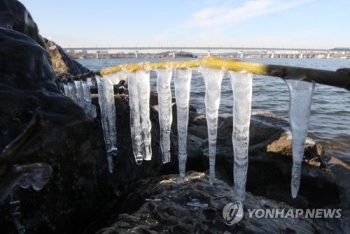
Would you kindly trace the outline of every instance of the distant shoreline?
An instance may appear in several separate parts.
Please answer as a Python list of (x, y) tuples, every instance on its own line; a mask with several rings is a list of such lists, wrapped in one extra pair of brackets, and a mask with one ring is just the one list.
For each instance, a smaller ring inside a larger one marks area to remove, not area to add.
[(151, 53), (133, 52), (123, 53), (125, 52), (110, 53), (106, 51), (89, 52), (85, 50), (86, 51), (67, 51), (67, 53), (71, 58), (76, 59), (131, 59), (140, 58), (144, 59), (151, 58), (198, 58), (209, 55), (225, 58), (239, 59), (244, 58), (260, 58), (301, 59), (308, 59), (312, 58), (321, 59), (350, 59), (350, 52), (334, 52), (330, 53), (320, 52), (294, 53), (289, 52), (283, 53), (263, 53), (254, 51), (249, 53), (247, 52), (243, 54), (235, 52), (229, 53), (200, 53), (202, 54), (183, 51), (178, 52), (176, 51), (168, 51), (157, 53)]

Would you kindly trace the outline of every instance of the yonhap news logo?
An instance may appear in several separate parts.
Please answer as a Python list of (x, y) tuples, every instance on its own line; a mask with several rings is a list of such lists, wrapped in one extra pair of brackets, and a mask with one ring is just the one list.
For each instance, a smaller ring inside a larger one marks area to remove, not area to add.
[[(281, 219), (300, 218), (321, 219), (325, 219), (342, 218), (342, 213), (341, 215), (342, 210), (340, 209), (284, 209), (280, 208), (272, 209), (264, 209), (260, 208), (256, 209), (251, 209), (247, 209), (248, 214), (245, 218), (254, 218), (261, 219), (259, 218), (272, 219), (277, 219), (277, 218)], [(222, 214), (226, 225), (230, 226), (241, 221), (244, 216), (243, 205), (241, 202), (237, 201), (238, 202), (228, 203), (224, 208)]]
[(286, 218), (284, 219), (291, 218), (305, 218), (318, 219), (337, 218), (341, 218), (341, 209), (247, 209), (248, 213), (248, 218)]
[(244, 215), (243, 209), (243, 205), (241, 202), (237, 201), (236, 202), (230, 203), (229, 203), (224, 207), (223, 212), (223, 217), (225, 221), (226, 225), (228, 225), (230, 226), (234, 224), (240, 222)]

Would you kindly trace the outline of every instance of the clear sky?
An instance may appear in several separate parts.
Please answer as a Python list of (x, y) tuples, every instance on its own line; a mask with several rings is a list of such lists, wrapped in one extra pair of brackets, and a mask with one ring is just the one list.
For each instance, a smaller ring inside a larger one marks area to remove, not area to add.
[(116, 46), (219, 46), (252, 47), (316, 48), (329, 49), (335, 47), (350, 47), (350, 0), (18, 0), (25, 5), (38, 25), (41, 35), (54, 41), (63, 47)]

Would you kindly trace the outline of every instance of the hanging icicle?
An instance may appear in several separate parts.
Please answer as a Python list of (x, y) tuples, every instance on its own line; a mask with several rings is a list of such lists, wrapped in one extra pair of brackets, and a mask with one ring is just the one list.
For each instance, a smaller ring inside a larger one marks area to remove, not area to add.
[(293, 199), (297, 196), (300, 185), (301, 169), (302, 160), (304, 155), (304, 147), (307, 135), (310, 115), (311, 103), (315, 83), (308, 82), (304, 81), (296, 80), (297, 77), (290, 77), (285, 80), (288, 86), (290, 93), (289, 120), (292, 132), (292, 142), (293, 162), (291, 182), (291, 192)]
[(79, 80), (75, 80), (74, 83), (76, 91), (77, 100), (77, 104), (83, 108), (84, 108), (84, 100), (82, 81)]
[(70, 98), (72, 97), (70, 97), (70, 93), (69, 89), (68, 84), (63, 84), (64, 92), (65, 96), (66, 96)]
[(138, 80), (138, 87), (140, 108), (141, 120), (142, 135), (143, 141), (143, 150), (144, 160), (149, 161), (152, 159), (151, 138), (151, 131), (150, 110), (149, 106), (150, 98), (150, 71), (148, 70), (140, 70), (136, 71), (136, 77)]
[(232, 135), (234, 158), (234, 199), (237, 201), (244, 201), (245, 197), (245, 192), (248, 164), (249, 131), (251, 114), (252, 90), (252, 82), (253, 74), (244, 71), (238, 72), (229, 71), (231, 78), (231, 82), (233, 93), (233, 137)]
[(141, 125), (140, 121), (139, 102), (138, 83), (136, 79), (136, 75), (135, 73), (132, 73), (128, 74), (128, 87), (129, 95), (130, 117), (130, 122), (131, 134), (133, 151), (136, 163), (136, 164), (140, 165), (143, 161), (142, 148), (141, 150), (142, 144)]
[(71, 82), (68, 82), (68, 88), (70, 95), (69, 95), (72, 100), (78, 103), (77, 92), (76, 87), (75, 89), (75, 84)]
[(92, 104), (91, 97), (90, 87), (87, 82), (84, 81), (82, 82), (83, 92), (84, 105), (83, 107), (85, 111), (85, 113), (91, 117), (92, 118), (96, 118), (97, 114), (96, 111), (96, 107)]
[(110, 79), (114, 85), (120, 84), (118, 83), (122, 80), (126, 80), (128, 75), (127, 76), (127, 71), (121, 70), (123, 71), (118, 71), (118, 72), (107, 75)]
[(94, 79), (92, 78), (87, 78), (87, 84), (91, 87), (92, 86), (96, 86), (96, 83)]
[(98, 88), (99, 98), (99, 103), (101, 111), (101, 119), (102, 127), (104, 134), (105, 143), (107, 152), (107, 157), (109, 172), (112, 173), (114, 165), (113, 164), (113, 155), (117, 155), (116, 139), (117, 141), (116, 126), (115, 104), (114, 101), (114, 89), (113, 84), (108, 77), (96, 77), (97, 84)]
[(192, 69), (188, 68), (180, 68), (175, 70), (174, 82), (175, 88), (175, 93), (177, 112), (177, 117), (178, 139), (178, 149), (179, 171), (179, 182), (183, 182), (185, 177), (186, 166), (187, 156), (187, 132), (188, 126), (189, 108), (190, 86), (192, 74)]
[(130, 124), (132, 141), (134, 157), (137, 164), (141, 164), (143, 160), (151, 160), (152, 156), (151, 145), (151, 124), (149, 114), (150, 80), (150, 71), (141, 69), (134, 72), (130, 72), (128, 75), (129, 103), (130, 107)]
[(156, 69), (157, 75), (157, 82), (158, 102), (159, 108), (158, 115), (159, 113), (160, 133), (160, 143), (162, 154), (162, 159), (163, 163), (167, 163), (171, 161), (170, 146), (170, 137), (172, 121), (172, 103), (171, 84), (171, 80), (173, 72), (173, 68), (167, 68), (163, 69)]
[(221, 91), (221, 83), (224, 76), (224, 70), (220, 69), (213, 69), (205, 67), (200, 67), (198, 71), (202, 73), (205, 83), (206, 91), (205, 96), (206, 116), (208, 132), (209, 154), (209, 163), (210, 167), (209, 171), (209, 183), (212, 185), (215, 179), (215, 169), (216, 147), (217, 133), (218, 117), (218, 113), (220, 101)]

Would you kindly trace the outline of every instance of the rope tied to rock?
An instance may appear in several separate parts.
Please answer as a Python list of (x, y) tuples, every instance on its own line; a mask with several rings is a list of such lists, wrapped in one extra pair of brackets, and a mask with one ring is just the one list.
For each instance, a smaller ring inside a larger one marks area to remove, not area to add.
[(306, 68), (291, 66), (256, 63), (231, 59), (224, 59), (212, 57), (206, 57), (201, 60), (179, 61), (146, 62), (140, 63), (122, 64), (115, 66), (102, 69), (98, 71), (93, 71), (75, 76), (58, 77), (58, 80), (65, 83), (76, 80), (86, 80), (86, 78), (92, 78), (96, 76), (102, 76), (124, 71), (150, 70), (166, 68), (196, 68), (202, 66), (218, 69), (222, 69), (230, 71), (245, 71), (257, 75), (261, 75), (271, 77), (278, 77), (284, 79), (292, 77), (297, 77), (301, 80), (342, 88), (350, 90), (350, 68), (341, 68), (336, 71)]

